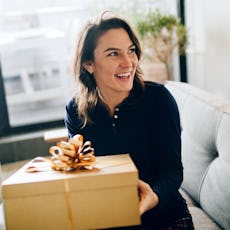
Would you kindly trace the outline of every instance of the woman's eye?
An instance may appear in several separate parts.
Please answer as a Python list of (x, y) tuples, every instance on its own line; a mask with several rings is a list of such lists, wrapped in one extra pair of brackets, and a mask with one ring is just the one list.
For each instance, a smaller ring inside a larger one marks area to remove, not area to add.
[(118, 53), (116, 52), (112, 52), (107, 55), (109, 56), (118, 56)]
[(134, 47), (130, 48), (129, 51), (130, 55), (131, 53), (135, 53), (136, 52), (136, 48)]

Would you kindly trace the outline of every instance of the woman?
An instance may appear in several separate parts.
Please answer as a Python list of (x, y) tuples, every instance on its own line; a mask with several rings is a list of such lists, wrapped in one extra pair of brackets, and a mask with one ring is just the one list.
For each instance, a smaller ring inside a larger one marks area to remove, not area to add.
[(67, 112), (65, 121), (70, 137), (76, 134), (82, 134), (85, 139), (92, 141), (96, 156), (129, 153), (138, 169), (140, 178), (138, 186), (140, 197), (139, 207), (143, 224), (136, 229), (193, 229), (192, 219), (188, 211), (186, 203), (178, 191), (183, 179), (183, 168), (181, 160), (181, 154), (180, 123), (178, 110), (174, 99), (164, 86), (156, 83), (143, 81), (139, 64), (142, 53), (138, 39), (126, 21), (116, 17), (102, 19), (96, 23), (89, 23), (80, 37), (74, 61), (74, 74), (81, 90), (74, 98), (69, 101), (66, 107)]

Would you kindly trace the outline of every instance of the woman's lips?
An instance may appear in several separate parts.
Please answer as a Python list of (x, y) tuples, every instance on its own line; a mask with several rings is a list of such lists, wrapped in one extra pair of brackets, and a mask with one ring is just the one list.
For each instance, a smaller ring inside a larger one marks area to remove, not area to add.
[(130, 72), (126, 72), (126, 73), (115, 74), (115, 77), (122, 79), (128, 79), (130, 76)]

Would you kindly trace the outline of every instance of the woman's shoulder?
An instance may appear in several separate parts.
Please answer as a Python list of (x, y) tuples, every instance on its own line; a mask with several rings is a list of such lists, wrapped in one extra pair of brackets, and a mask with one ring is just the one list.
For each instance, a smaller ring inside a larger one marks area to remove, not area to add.
[(156, 94), (157, 96), (168, 94), (169, 92), (165, 86), (164, 85), (164, 84), (156, 82), (148, 81), (143, 82), (145, 83), (145, 93), (148, 94)]
[(155, 98), (154, 103), (158, 103), (166, 105), (166, 104), (175, 106), (176, 104), (176, 102), (173, 96), (170, 92), (165, 86), (165, 85), (160, 83), (148, 81), (145, 81), (145, 96), (147, 100), (151, 100), (151, 102)]
[(76, 107), (75, 99), (76, 98), (72, 97), (68, 99), (66, 105), (68, 107)]
[(76, 112), (76, 107), (75, 98), (73, 97), (69, 99), (66, 104), (66, 110), (70, 112), (72, 111)]
[(161, 83), (150, 81), (144, 81), (145, 87), (149, 88), (154, 87), (161, 87), (164, 85)]

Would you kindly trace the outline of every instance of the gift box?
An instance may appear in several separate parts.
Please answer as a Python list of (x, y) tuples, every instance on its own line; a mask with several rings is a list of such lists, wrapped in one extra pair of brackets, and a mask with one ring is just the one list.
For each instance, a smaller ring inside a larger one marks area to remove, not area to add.
[[(9, 178), (3, 182), (2, 187), (3, 201), (6, 225), (8, 230), (15, 229), (31, 230), (42, 229), (58, 229), (62, 230), (69, 229), (101, 229), (115, 227), (136, 225), (140, 224), (140, 216), (138, 206), (138, 191), (137, 187), (138, 177), (138, 172), (128, 153), (118, 155), (97, 157), (95, 165), (92, 170), (82, 169), (66, 172), (52, 170), (48, 162), (37, 162), (33, 160), (24, 166)], [(39, 170), (37, 172), (31, 173), (26, 172), (26, 168), (34, 166)]]

